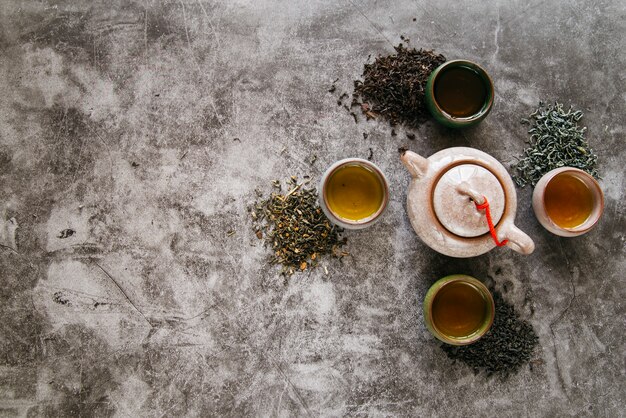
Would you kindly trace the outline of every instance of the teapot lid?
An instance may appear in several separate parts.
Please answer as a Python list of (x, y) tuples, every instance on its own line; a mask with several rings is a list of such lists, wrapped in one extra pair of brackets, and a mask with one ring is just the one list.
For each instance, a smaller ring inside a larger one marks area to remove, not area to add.
[[(503, 215), (505, 204), (505, 194), (502, 185), (498, 179), (491, 171), (480, 165), (468, 163), (455, 166), (446, 171), (439, 179), (435, 185), (432, 197), (434, 211), (438, 219), (445, 228), (455, 235), (468, 238), (480, 236), (490, 232), (484, 210), (478, 210), (474, 200), (483, 196), (488, 199), (493, 222), (496, 226)], [(482, 199), (479, 203), (483, 203)]]

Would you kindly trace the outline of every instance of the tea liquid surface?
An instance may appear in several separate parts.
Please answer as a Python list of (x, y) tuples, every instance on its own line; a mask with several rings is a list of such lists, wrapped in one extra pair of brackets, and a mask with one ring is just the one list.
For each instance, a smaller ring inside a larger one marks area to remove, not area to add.
[(384, 190), (382, 182), (378, 175), (366, 167), (356, 165), (347, 165), (340, 168), (331, 175), (326, 185), (326, 194), (328, 206), (332, 212), (342, 218), (354, 221), (364, 219), (376, 213), (383, 203), (384, 199)]
[(574, 228), (583, 224), (592, 213), (594, 201), (592, 192), (586, 184), (580, 179), (574, 175), (563, 173), (554, 177), (547, 185), (544, 194), (544, 201), (546, 212), (549, 217), (554, 223), (563, 228)]
[(459, 338), (469, 336), (479, 329), (485, 320), (487, 313), (488, 305), (480, 290), (471, 284), (460, 282), (452, 282), (443, 286), (435, 296), (432, 306), (432, 316), (434, 324), (439, 331), (448, 336)]
[(485, 84), (479, 74), (470, 68), (464, 67), (455, 67), (444, 71), (437, 76), (434, 87), (434, 94), (437, 104), (447, 113), (453, 117), (464, 118), (472, 116), (479, 112), (483, 107), (487, 98), (487, 90)]

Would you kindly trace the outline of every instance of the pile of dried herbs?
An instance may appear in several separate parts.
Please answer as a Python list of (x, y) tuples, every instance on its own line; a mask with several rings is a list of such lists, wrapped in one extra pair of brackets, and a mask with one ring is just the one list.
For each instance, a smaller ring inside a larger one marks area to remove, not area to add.
[(496, 374), (505, 378), (516, 372), (529, 361), (538, 342), (538, 338), (531, 324), (520, 319), (511, 305), (506, 302), (498, 292), (493, 291), (495, 306), (495, 315), (494, 322), (489, 332), (475, 343), (465, 346), (455, 346), (444, 344), (441, 347), (451, 359), (460, 361), (471, 367), (475, 373), (485, 371), (488, 376)]
[(424, 96), (425, 87), (429, 76), (433, 70), (446, 61), (445, 57), (428, 50), (408, 48), (400, 44), (395, 49), (396, 53), (391, 55), (378, 57), (373, 64), (365, 64), (362, 76), (363, 80), (354, 82), (353, 104), (360, 104), (363, 112), (367, 118), (374, 118), (380, 115), (389, 120), (392, 125), (402, 123), (410, 127), (415, 127), (427, 119), (428, 113), (425, 103)]
[(597, 158), (584, 136), (586, 127), (579, 128), (578, 123), (583, 116), (583, 112), (579, 110), (575, 111), (571, 107), (566, 111), (562, 104), (556, 103), (545, 107), (540, 101), (539, 107), (530, 115), (529, 119), (523, 119), (522, 123), (531, 125), (528, 132), (531, 136), (529, 142), (530, 146), (524, 150), (523, 155), (512, 168), (516, 171), (513, 177), (517, 185), (522, 187), (529, 183), (534, 187), (542, 176), (553, 169), (566, 166), (578, 168), (587, 172), (596, 178), (600, 177), (596, 168)]
[[(317, 192), (315, 188), (308, 189), (303, 187), (307, 182), (298, 183), (297, 178), (292, 176), (287, 183), (289, 190), (285, 195), (279, 192), (272, 193), (269, 198), (258, 202), (250, 210), (254, 223), (254, 229), (258, 239), (264, 239), (266, 246), (270, 246), (273, 252), (269, 260), (270, 264), (283, 264), (282, 273), (290, 275), (299, 270), (303, 271), (310, 267), (316, 267), (320, 256), (329, 254), (335, 257), (342, 257), (348, 254), (340, 250), (348, 239), (339, 237), (342, 229), (331, 224), (317, 203)], [(276, 179), (273, 186), (280, 190), (282, 186)]]

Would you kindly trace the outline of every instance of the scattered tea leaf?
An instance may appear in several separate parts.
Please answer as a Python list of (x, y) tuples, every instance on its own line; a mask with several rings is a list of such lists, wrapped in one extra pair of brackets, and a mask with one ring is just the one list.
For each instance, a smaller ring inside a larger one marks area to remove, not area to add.
[(523, 187), (527, 184), (535, 186), (542, 176), (553, 169), (566, 166), (580, 168), (595, 177), (600, 178), (597, 169), (597, 157), (589, 146), (585, 136), (586, 127), (579, 128), (578, 123), (583, 116), (583, 112), (579, 110), (575, 111), (571, 105), (568, 111), (564, 109), (562, 104), (556, 102), (545, 107), (540, 101), (539, 107), (526, 119), (522, 119), (522, 123), (531, 125), (528, 131), (530, 135), (529, 147), (524, 150), (523, 154), (512, 167), (515, 171), (513, 178), (518, 186)]
[(387, 119), (392, 124), (403, 123), (411, 127), (415, 127), (427, 119), (429, 114), (424, 101), (424, 92), (427, 80), (432, 71), (446, 61), (445, 57), (428, 50), (407, 48), (400, 44), (395, 49), (396, 53), (388, 56), (379, 56), (372, 64), (365, 64), (362, 76), (363, 80), (354, 81), (354, 102), (361, 104), (361, 109), (368, 119), (381, 115)]
[(297, 270), (302, 271), (316, 266), (318, 258), (323, 255), (330, 255), (339, 258), (349, 254), (339, 249), (346, 243), (347, 239), (339, 237), (342, 229), (331, 224), (317, 203), (317, 192), (315, 188), (308, 189), (304, 186), (308, 181), (298, 183), (297, 178), (292, 176), (287, 182), (289, 190), (286, 194), (272, 193), (270, 197), (257, 203), (252, 208), (256, 216), (252, 216), (257, 237), (265, 240), (265, 245), (273, 248), (269, 260), (270, 264), (283, 264), (282, 274), (292, 274)]
[(495, 316), (493, 324), (489, 332), (476, 342), (466, 346), (456, 346), (445, 344), (441, 346), (449, 358), (463, 362), (473, 369), (476, 374), (484, 370), (488, 376), (497, 374), (505, 378), (515, 373), (525, 364), (529, 362), (538, 343), (538, 338), (531, 324), (520, 319), (512, 306), (505, 301), (499, 292), (492, 291), (495, 304)]
[(76, 231), (70, 228), (69, 228), (61, 231), (59, 236), (56, 236), (61, 239), (65, 239), (70, 237), (74, 235)]

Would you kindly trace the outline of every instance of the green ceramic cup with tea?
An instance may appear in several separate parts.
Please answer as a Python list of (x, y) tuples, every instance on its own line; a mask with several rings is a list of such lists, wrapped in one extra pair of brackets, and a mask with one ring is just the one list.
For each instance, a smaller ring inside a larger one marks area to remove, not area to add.
[(444, 63), (432, 72), (426, 84), (425, 97), (427, 107), (437, 122), (451, 128), (460, 128), (475, 125), (484, 119), (492, 109), (494, 98), (494, 88), (492, 80), (484, 69), (477, 64), (466, 60), (452, 60)]
[(487, 333), (493, 323), (495, 315), (495, 305), (491, 293), (485, 285), (477, 279), (467, 275), (457, 274), (444, 277), (433, 284), (426, 294), (423, 305), (423, 310), (426, 326), (433, 335), (444, 343), (455, 345), (467, 345), (475, 342)]

